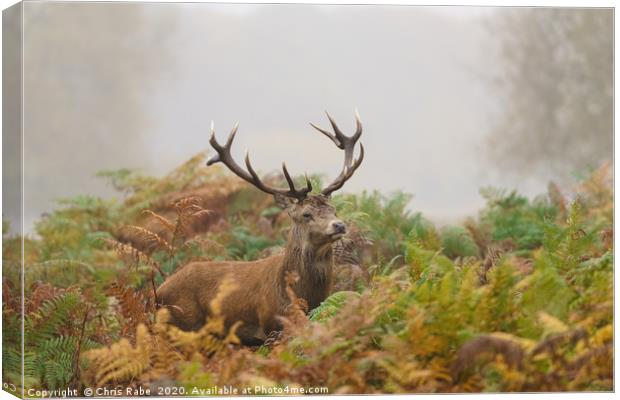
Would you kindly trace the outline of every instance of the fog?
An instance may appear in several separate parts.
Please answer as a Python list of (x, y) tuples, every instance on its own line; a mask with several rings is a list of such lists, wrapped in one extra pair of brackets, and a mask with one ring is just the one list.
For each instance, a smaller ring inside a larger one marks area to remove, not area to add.
[(439, 223), (450, 223), (475, 213), (484, 203), (478, 188), (490, 185), (515, 188), (528, 195), (544, 192), (551, 175), (505, 175), (483, 156), (484, 141), (498, 104), (489, 82), (497, 71), (493, 38), (482, 21), (508, 9), (458, 7), (180, 4), (75, 3), (25, 3), (24, 91), (25, 103), (25, 229), (31, 231), (35, 220), (55, 207), (54, 199), (82, 194), (116, 196), (110, 187), (94, 174), (101, 169), (134, 168), (160, 176), (207, 147), (210, 124), (213, 119), (219, 139), (223, 140), (236, 121), (241, 122), (233, 153), (240, 159), (249, 148), (254, 166), (265, 173), (277, 169), (284, 160), (293, 174), (322, 173), (332, 178), (342, 165), (340, 152), (307, 123), (329, 126), (323, 111), (329, 110), (346, 133), (354, 130), (354, 110), (359, 110), (364, 127), (365, 162), (343, 189), (352, 193), (375, 189), (386, 193), (401, 190), (414, 194), (411, 207)]

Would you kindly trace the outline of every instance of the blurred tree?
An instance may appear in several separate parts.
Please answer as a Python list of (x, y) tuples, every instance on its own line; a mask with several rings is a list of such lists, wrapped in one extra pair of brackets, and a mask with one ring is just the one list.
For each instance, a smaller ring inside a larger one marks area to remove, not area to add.
[(525, 8), (517, 8), (494, 14), (488, 25), (490, 32), (498, 39), (500, 68), (494, 79), (499, 95), (499, 116), (488, 137), (488, 150), (492, 159), (501, 169), (524, 174), (544, 172), (566, 177), (570, 174), (598, 164), (612, 156), (613, 112), (613, 9)]
[(173, 7), (150, 7), (146, 4), (123, 3), (29, 2), (24, 4), (24, 64), (23, 68), (24, 112), (24, 192), (38, 194), (27, 198), (25, 229), (29, 230), (40, 212), (54, 208), (52, 199), (86, 193), (101, 195), (112, 195), (113, 191), (92, 178), (98, 170), (115, 168), (119, 165), (131, 167), (143, 167), (145, 163), (144, 148), (149, 136), (148, 100), (152, 97), (159, 81), (165, 78), (174, 61), (170, 56), (171, 42), (167, 39), (176, 29), (176, 20)]

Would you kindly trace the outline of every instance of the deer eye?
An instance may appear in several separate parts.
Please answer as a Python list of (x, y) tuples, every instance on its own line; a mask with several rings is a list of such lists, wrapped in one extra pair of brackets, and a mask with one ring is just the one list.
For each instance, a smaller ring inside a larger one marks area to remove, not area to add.
[(305, 220), (310, 220), (314, 217), (313, 216), (310, 212), (304, 212), (303, 215), (302, 215)]

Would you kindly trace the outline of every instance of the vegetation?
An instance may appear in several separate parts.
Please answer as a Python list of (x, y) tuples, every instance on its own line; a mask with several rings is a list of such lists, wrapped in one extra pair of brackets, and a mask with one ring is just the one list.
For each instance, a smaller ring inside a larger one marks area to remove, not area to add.
[[(353, 228), (348, 236), (335, 245), (337, 290), (316, 310), (310, 310), (290, 291), (291, 306), (283, 320), (285, 329), (258, 348), (240, 347), (233, 331), (225, 332), (221, 318), (213, 318), (198, 332), (183, 332), (167, 324), (167, 310), (156, 310), (155, 287), (190, 260), (255, 259), (280, 250), (289, 221), (270, 198), (215, 167), (204, 168), (204, 154), (199, 154), (161, 180), (126, 170), (102, 172), (125, 197), (114, 201), (84, 196), (61, 201), (59, 209), (39, 220), (34, 237), (25, 238), (25, 389), (47, 389), (102, 387), (150, 388), (152, 394), (207, 394), (206, 388), (229, 386), (255, 394), (258, 387), (268, 390), (325, 387), (332, 393), (476, 392), (492, 391), (612, 391), (613, 295), (612, 198), (610, 165), (603, 165), (565, 194), (551, 184), (548, 193), (532, 200), (514, 193), (493, 189), (482, 190), (488, 206), (459, 226), (438, 228), (421, 214), (408, 211), (409, 196), (399, 192), (389, 197), (379, 193), (345, 194), (333, 198), (340, 214)], [(3, 380), (21, 389), (21, 358), (20, 238), (11, 236), (3, 228)], [(219, 301), (230, 292), (235, 282), (225, 282), (211, 307), (217, 312)]]

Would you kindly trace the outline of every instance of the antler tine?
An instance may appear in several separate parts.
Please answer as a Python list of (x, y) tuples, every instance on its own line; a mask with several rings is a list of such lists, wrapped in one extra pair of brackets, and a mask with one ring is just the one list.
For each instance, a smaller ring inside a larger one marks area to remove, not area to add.
[(351, 178), (353, 174), (361, 164), (363, 160), (364, 156), (364, 148), (362, 143), (360, 141), (360, 153), (358, 157), (353, 164), (354, 165), (344, 167), (340, 175), (327, 187), (322, 191), (322, 195), (329, 196), (333, 192), (341, 188), (347, 180)]
[(358, 112), (356, 108), (355, 112), (356, 126), (356, 131), (353, 136), (354, 140), (358, 140), (362, 133), (362, 125), (360, 117)]
[(211, 134), (209, 142), (216, 151), (218, 153), (208, 160), (206, 164), (208, 166), (218, 162), (222, 162), (236, 174), (246, 180), (250, 178), (248, 174), (235, 162), (231, 155), (230, 150), (238, 128), (238, 122), (233, 128), (224, 146), (219, 144), (215, 136), (214, 124), (212, 120), (211, 129)]
[(353, 160), (355, 146), (361, 136), (363, 128), (357, 109), (355, 113), (356, 127), (356, 132), (351, 136), (346, 136), (340, 129), (334, 120), (328, 112), (325, 112), (333, 129), (333, 133), (324, 130), (311, 123), (313, 127), (331, 139), (336, 145), (340, 149), (344, 150), (344, 158), (343, 169), (333, 183), (332, 183), (321, 192), (327, 196), (334, 191), (342, 187), (346, 181), (350, 178), (362, 162), (364, 154), (364, 150), (360, 141), (360, 155), (357, 160)]
[(235, 137), (239, 126), (239, 122), (236, 122), (233, 128), (230, 133), (226, 143), (225, 147), (230, 148)]
[(334, 136), (338, 139), (341, 144), (339, 147), (342, 149), (345, 143), (347, 138), (340, 129), (331, 115), (326, 111), (325, 112), (334, 132)]
[(254, 169), (251, 164), (249, 155), (249, 151), (246, 151), (245, 158), (245, 164), (248, 171), (252, 178), (251, 183), (259, 189), (271, 194), (275, 194), (276, 190), (270, 188), (263, 184), (258, 175)]
[(219, 156), (219, 151), (221, 147), (215, 138), (215, 136), (214, 121), (211, 121), (211, 132), (209, 142), (214, 149), (216, 150), (217, 154), (212, 157), (207, 161), (206, 165), (209, 166), (219, 161), (220, 161)]
[(337, 147), (342, 148), (343, 148), (343, 144), (331, 133), (330, 132), (323, 129), (312, 123), (310, 123), (311, 126), (326, 136), (331, 140), (332, 140)]
[(282, 163), (282, 168), (284, 176), (291, 190), (295, 190), (295, 186), (293, 181), (287, 169), (285, 162)]
[(311, 182), (307, 175), (307, 173), (304, 174), (304, 175), (306, 183), (306, 189), (308, 192), (308, 193), (312, 191), (313, 187)]
[(285, 165), (283, 165), (283, 171), (288, 184), (289, 184), (289, 190), (279, 189), (268, 186), (263, 183), (250, 163), (249, 152), (246, 152), (245, 163), (247, 171), (235, 162), (231, 154), (231, 147), (238, 129), (238, 122), (233, 128), (224, 146), (220, 145), (216, 140), (214, 127), (212, 122), (211, 131), (210, 143), (217, 153), (217, 154), (207, 161), (207, 167), (218, 162), (222, 162), (229, 170), (239, 177), (243, 179), (262, 191), (273, 195), (280, 194), (300, 200), (303, 200), (312, 189), (312, 187), (306, 176), (307, 187), (299, 190), (296, 189)]
[(284, 163), (283, 161), (282, 166), (283, 173), (287, 182), (289, 186), (291, 194), (292, 193), (302, 193), (305, 195), (310, 192), (312, 191), (312, 185), (306, 174), (305, 176), (306, 184), (306, 188), (300, 189), (301, 190), (296, 189), (293, 181), (287, 169), (285, 162)]

